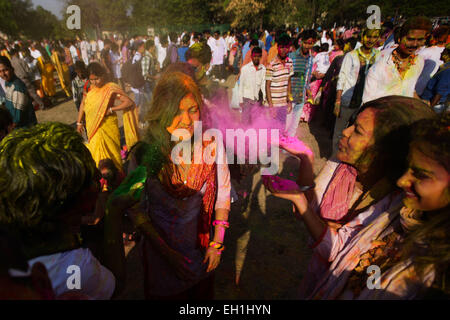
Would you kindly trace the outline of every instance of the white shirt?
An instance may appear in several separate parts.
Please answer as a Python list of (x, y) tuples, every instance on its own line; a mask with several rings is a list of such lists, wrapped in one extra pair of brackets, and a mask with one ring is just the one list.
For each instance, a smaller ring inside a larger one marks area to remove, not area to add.
[[(356, 50), (352, 50), (351, 52), (347, 53), (344, 57), (340, 71), (338, 77), (337, 85), (336, 90), (342, 90), (343, 92), (341, 98), (341, 105), (345, 107), (349, 106), (352, 98), (354, 89), (357, 81), (360, 69), (361, 64)], [(366, 60), (366, 66), (370, 62)], [(375, 54), (379, 53), (376, 50)]]
[(227, 44), (224, 38), (222, 37), (220, 37), (218, 41), (219, 41), (219, 48), (221, 49), (221, 53), (224, 55), (222, 56), (226, 56), (227, 52)]
[(261, 90), (263, 94), (263, 101), (266, 97), (266, 89), (265, 91), (266, 83), (265, 77), (266, 73), (266, 69), (264, 65), (259, 64), (257, 70), (254, 65), (252, 61), (242, 67), (240, 75), (239, 84), (239, 103), (242, 103), (244, 98), (250, 99), (256, 101), (259, 97), (259, 91)]
[(163, 48), (160, 41), (158, 36), (155, 36), (154, 41), (157, 51), (157, 59), (160, 65), (160, 69), (161, 68), (163, 67), (163, 63), (166, 57), (167, 53), (167, 48)]
[(208, 45), (211, 47), (212, 55), (212, 60), (211, 65), (219, 65), (223, 64), (224, 60), (224, 56), (226, 55), (226, 46), (225, 42), (222, 37), (217, 40), (215, 38), (211, 37), (210, 37), (208, 41)]
[(229, 36), (226, 38), (227, 50), (230, 51), (232, 46), (235, 42), (235, 40), (234, 36)]
[(91, 48), (92, 52), (96, 52), (97, 50), (97, 43), (95, 41), (91, 41)]
[(78, 56), (77, 51), (74, 45), (71, 45), (69, 49), (70, 51), (73, 62), (74, 64), (77, 60)]
[(100, 52), (103, 50), (104, 46), (104, 42), (100, 39), (99, 41), (98, 39), (98, 48)]
[(114, 78), (119, 79), (121, 78), (121, 66), (122, 54), (120, 50), (118, 54), (111, 50), (110, 52), (110, 56), (111, 60)]
[(80, 47), (80, 51), (83, 53), (81, 54), (85, 53), (87, 54), (87, 52), (89, 47), (89, 43), (87, 41), (83, 40), (82, 42), (81, 40)]
[(415, 87), (418, 79), (424, 67), (424, 59), (419, 54), (416, 58), (415, 64), (410, 67), (402, 79), (392, 59), (392, 54), (393, 50), (388, 49), (381, 52), (378, 60), (370, 69), (366, 78), (362, 102), (364, 103), (382, 97), (392, 95), (398, 95), (410, 97), (414, 97)]
[(33, 58), (37, 59), (42, 56), (40, 52), (41, 51), (39, 51), (36, 49), (32, 50), (30, 47), (30, 53)]
[(326, 36), (323, 36), (321, 39), (321, 44), (326, 43), (330, 44), (329, 45), (328, 52), (331, 52), (333, 48), (333, 46), (332, 39), (327, 39)]
[(6, 92), (5, 81), (4, 79), (0, 78), (0, 85), (2, 88), (4, 92)]
[(160, 68), (163, 68), (163, 63), (167, 55), (167, 48), (163, 48), (160, 44), (157, 48), (157, 59), (160, 65)]
[(74, 277), (77, 272), (68, 268), (71, 266), (79, 267), (80, 292), (95, 300), (106, 300), (111, 298), (115, 288), (115, 278), (111, 271), (104, 267), (86, 247), (35, 258), (28, 261), (29, 271), (26, 273), (13, 269), (9, 269), (9, 274), (14, 277), (26, 276), (30, 274), (32, 266), (37, 262), (41, 262), (46, 268), (56, 297), (66, 292), (69, 292), (75, 289), (69, 289), (68, 284), (76, 283), (69, 277)]
[(319, 52), (314, 59), (314, 63), (318, 64), (317, 65), (316, 71), (321, 73), (324, 74), (325, 74), (330, 66), (329, 57), (328, 52)]
[(82, 58), (86, 65), (89, 63), (88, 54), (89, 47), (89, 43), (87, 41), (83, 40), (80, 44), (80, 48), (82, 56)]

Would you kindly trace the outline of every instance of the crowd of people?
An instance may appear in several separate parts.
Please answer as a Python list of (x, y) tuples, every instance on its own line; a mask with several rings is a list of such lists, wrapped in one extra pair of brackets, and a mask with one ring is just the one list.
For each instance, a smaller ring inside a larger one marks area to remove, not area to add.
[[(299, 289), (299, 299), (416, 299), (448, 296), (450, 233), (450, 157), (449, 153), (450, 31), (447, 25), (433, 26), (426, 17), (412, 17), (399, 24), (384, 22), (381, 29), (352, 28), (276, 30), (270, 31), (189, 32), (93, 40), (59, 41), (15, 41), (0, 44), (0, 153), (0, 299), (112, 299), (124, 290), (126, 276), (124, 242), (136, 241), (143, 265), (145, 298), (153, 300), (214, 299), (214, 272), (221, 260), (235, 190), (234, 179), (249, 167), (229, 163), (221, 148), (222, 141), (212, 140), (192, 144), (191, 155), (208, 153), (215, 161), (190, 162), (173, 156), (173, 150), (184, 137), (173, 136), (180, 129), (187, 131), (187, 138), (194, 136), (194, 122), (202, 121), (204, 131), (229, 118), (248, 130), (262, 114), (268, 129), (281, 128), (281, 140), (272, 142), (301, 162), (296, 183), (270, 174), (260, 178), (271, 195), (292, 202), (294, 215), (308, 230), (312, 255)], [(309, 147), (297, 138), (300, 122), (320, 125), (332, 143), (332, 155), (316, 177), (313, 171), (315, 158)], [(36, 110), (50, 107), (56, 93), (55, 72), (63, 94), (73, 98), (78, 114), (75, 128), (58, 122), (37, 123)], [(79, 266), (80, 284), (69, 287), (68, 268)], [(380, 269), (375, 290), (367, 284), (374, 266)], [(122, 140), (117, 113), (122, 112), (124, 135)]]

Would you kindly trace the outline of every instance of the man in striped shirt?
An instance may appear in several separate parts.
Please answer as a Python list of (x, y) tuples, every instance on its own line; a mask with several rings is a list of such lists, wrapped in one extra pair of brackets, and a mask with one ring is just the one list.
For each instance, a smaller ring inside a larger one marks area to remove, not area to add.
[(304, 30), (297, 39), (295, 44), (296, 48), (299, 46), (297, 50), (289, 54), (289, 58), (293, 61), (294, 76), (293, 74), (292, 78), (293, 110), (287, 117), (286, 129), (288, 136), (295, 136), (304, 105), (307, 99), (307, 94), (309, 91), (309, 85), (311, 77), (313, 62), (313, 58), (310, 52), (318, 36), (314, 30)]
[(286, 123), (286, 115), (292, 111), (292, 103), (293, 99), (291, 91), (291, 77), (294, 73), (292, 60), (288, 56), (289, 51), (291, 44), (291, 38), (286, 34), (282, 34), (277, 41), (278, 45), (278, 55), (268, 64), (266, 75), (266, 92), (270, 110), (273, 117), (283, 125)]

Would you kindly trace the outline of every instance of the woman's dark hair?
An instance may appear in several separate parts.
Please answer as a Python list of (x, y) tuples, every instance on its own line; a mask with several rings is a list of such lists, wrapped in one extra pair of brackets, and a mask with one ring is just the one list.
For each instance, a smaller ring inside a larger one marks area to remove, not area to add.
[(336, 40), (336, 43), (340, 50), (342, 50), (344, 48), (345, 44), (344, 40), (339, 38), (339, 39)]
[(75, 71), (78, 70), (80, 71), (83, 78), (84, 79), (88, 78), (88, 72), (85, 63), (81, 60), (79, 60), (75, 62), (74, 69)]
[(88, 75), (94, 75), (98, 77), (101, 77), (106, 78), (107, 76), (107, 72), (106, 70), (100, 63), (96, 62), (92, 62), (87, 66)]
[(71, 127), (64, 124), (54, 122), (40, 124), (28, 129), (17, 129), (3, 139), (0, 144), (0, 209), (0, 224), (21, 235), (23, 240), (32, 241), (47, 239), (65, 230), (65, 221), (61, 218), (79, 199), (80, 194), (90, 187), (96, 177), (96, 165), (89, 151), (84, 144), (82, 137)]
[(396, 181), (406, 169), (406, 162), (408, 151), (408, 146), (410, 139), (410, 126), (414, 123), (422, 119), (431, 119), (437, 116), (435, 112), (425, 103), (420, 100), (408, 97), (400, 96), (387, 96), (365, 103), (359, 111), (358, 114), (367, 109), (372, 109), (376, 112), (375, 117), (375, 123), (373, 132), (375, 143), (365, 151), (363, 155), (357, 160), (356, 167), (360, 164), (370, 164), (367, 174), (377, 175), (386, 177), (395, 185)]
[[(423, 212), (422, 217), (423, 223), (420, 225), (406, 237), (402, 250), (402, 256), (404, 260), (412, 258), (417, 270), (422, 277), (427, 271), (427, 267), (432, 265), (436, 274), (436, 278), (433, 285), (434, 290), (448, 296), (450, 295), (450, 275), (449, 271), (450, 261), (450, 208), (448, 203), (446, 207), (432, 212)], [(444, 167), (448, 174), (450, 171), (450, 114), (446, 113), (441, 118), (421, 120), (412, 126), (410, 148), (415, 148)]]
[(428, 157), (434, 160), (444, 167), (450, 174), (450, 113), (445, 113), (434, 120), (422, 120), (413, 125), (411, 132), (411, 147), (417, 148), (421, 152)]

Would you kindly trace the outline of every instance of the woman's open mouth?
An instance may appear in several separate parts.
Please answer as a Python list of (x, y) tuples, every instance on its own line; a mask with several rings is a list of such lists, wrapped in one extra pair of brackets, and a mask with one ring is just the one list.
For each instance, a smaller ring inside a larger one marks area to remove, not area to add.
[(418, 198), (415, 192), (410, 188), (405, 188), (403, 189), (405, 193), (405, 197), (410, 198)]

